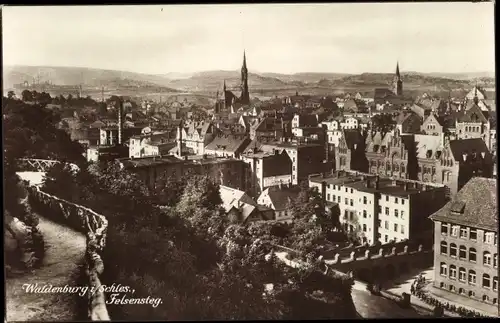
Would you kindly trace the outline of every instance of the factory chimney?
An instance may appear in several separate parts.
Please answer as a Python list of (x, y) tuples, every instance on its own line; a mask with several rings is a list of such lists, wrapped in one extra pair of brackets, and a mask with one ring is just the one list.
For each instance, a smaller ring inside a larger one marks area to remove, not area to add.
[(123, 106), (124, 104), (123, 99), (121, 99), (118, 104), (118, 144), (121, 145), (122, 145), (122, 132), (123, 124), (122, 120), (123, 114)]
[(182, 157), (182, 135), (183, 121), (181, 120), (177, 129), (177, 151), (178, 157)]

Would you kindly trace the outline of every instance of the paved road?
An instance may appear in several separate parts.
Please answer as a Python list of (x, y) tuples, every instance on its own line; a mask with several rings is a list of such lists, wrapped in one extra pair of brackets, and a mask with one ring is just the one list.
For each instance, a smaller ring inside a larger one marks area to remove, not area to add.
[[(391, 300), (380, 296), (372, 295), (366, 288), (366, 284), (355, 280), (352, 290), (352, 294), (353, 302), (359, 315), (363, 318), (418, 318), (423, 316), (425, 312), (411, 308), (406, 309), (401, 307)], [(286, 258), (286, 252), (277, 252), (276, 256), (290, 266), (296, 268), (300, 266), (298, 262), (290, 260)]]
[(75, 278), (78, 274), (79, 270), (78, 266), (83, 258), (86, 246), (86, 238), (80, 233), (44, 218), (40, 217), (39, 228), (43, 235), (46, 247), (46, 253), (43, 264), (40, 268), (24, 274), (6, 280), (6, 321), (68, 321), (76, 319), (75, 312), (77, 296), (70, 294), (45, 294), (27, 293), (22, 289), (23, 284), (36, 284), (40, 285), (49, 284), (62, 287), (66, 285), (75, 286)]

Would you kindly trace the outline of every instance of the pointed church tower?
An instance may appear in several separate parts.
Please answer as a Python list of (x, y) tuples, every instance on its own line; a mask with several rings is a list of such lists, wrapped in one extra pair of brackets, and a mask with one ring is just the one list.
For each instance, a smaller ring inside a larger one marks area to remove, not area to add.
[(397, 62), (396, 71), (396, 72), (393, 83), (393, 93), (398, 96), (401, 96), (403, 93), (403, 81), (402, 83), (399, 67), (399, 62)]
[(246, 61), (246, 54), (244, 50), (243, 60), (243, 64), (241, 70), (241, 91), (240, 103), (244, 105), (246, 105), (250, 104), (249, 92), (248, 83), (248, 71)]

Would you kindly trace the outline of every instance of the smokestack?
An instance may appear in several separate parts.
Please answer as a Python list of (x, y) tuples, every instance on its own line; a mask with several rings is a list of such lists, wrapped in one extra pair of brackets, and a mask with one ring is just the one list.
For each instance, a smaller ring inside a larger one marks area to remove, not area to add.
[(122, 127), (123, 127), (122, 123), (123, 105), (123, 100), (120, 100), (118, 110), (118, 144), (121, 145), (122, 143)]
[(177, 153), (179, 157), (182, 157), (182, 119), (177, 129)]

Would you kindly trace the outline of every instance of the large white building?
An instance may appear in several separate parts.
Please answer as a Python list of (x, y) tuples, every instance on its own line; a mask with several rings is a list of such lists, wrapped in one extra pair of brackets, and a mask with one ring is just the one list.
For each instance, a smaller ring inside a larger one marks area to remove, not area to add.
[(340, 211), (340, 221), (348, 232), (358, 231), (361, 239), (365, 242), (372, 244), (376, 242), (387, 243), (392, 240), (396, 242), (408, 239), (418, 239), (422, 233), (431, 230), (432, 226), (427, 217), (442, 206), (445, 202), (445, 186), (400, 179), (382, 178), (377, 176), (345, 171), (336, 171), (330, 177), (319, 176), (310, 178), (309, 183), (310, 187), (316, 187), (326, 201), (338, 204)]

